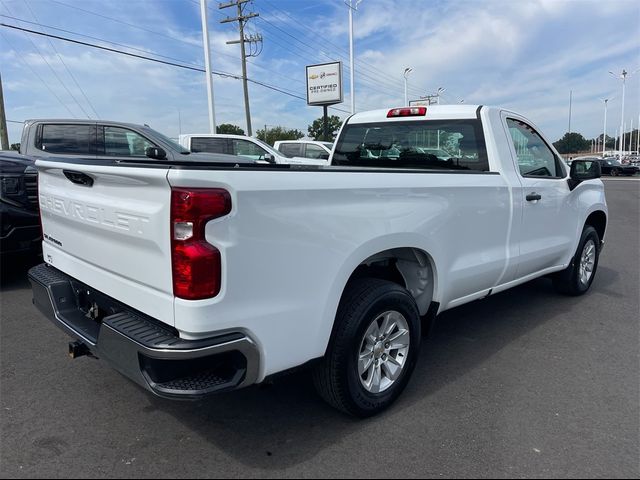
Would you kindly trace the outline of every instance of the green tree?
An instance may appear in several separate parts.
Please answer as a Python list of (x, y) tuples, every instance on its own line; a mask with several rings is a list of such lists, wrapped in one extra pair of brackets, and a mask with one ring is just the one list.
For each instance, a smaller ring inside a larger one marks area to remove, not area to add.
[[(607, 135), (606, 138), (606, 142), (605, 149), (611, 149), (615, 148), (615, 143), (616, 139)], [(602, 134), (600, 135), (594, 139), (600, 146), (601, 148), (603, 135)]]
[(245, 135), (245, 134), (244, 130), (237, 126), (232, 124), (221, 124), (216, 127), (216, 133), (221, 134), (226, 134)]
[(582, 152), (591, 149), (591, 142), (583, 137), (581, 134), (573, 132), (574, 133), (567, 133), (559, 140), (554, 143), (554, 147), (555, 146), (559, 153), (564, 154)]
[[(309, 136), (316, 140), (324, 140), (323, 127), (323, 116), (313, 121), (312, 125), (308, 125), (308, 132)], [(339, 130), (342, 124), (342, 120), (336, 115), (332, 115), (328, 117), (328, 134), (329, 136), (328, 141), (334, 141)]]
[(272, 146), (276, 141), (287, 140), (297, 140), (304, 137), (304, 133), (296, 129), (289, 129), (279, 126), (258, 130), (256, 135), (258, 139), (262, 140)]
[(21, 143), (14, 143), (10, 145), (10, 150), (12, 150), (19, 151)]

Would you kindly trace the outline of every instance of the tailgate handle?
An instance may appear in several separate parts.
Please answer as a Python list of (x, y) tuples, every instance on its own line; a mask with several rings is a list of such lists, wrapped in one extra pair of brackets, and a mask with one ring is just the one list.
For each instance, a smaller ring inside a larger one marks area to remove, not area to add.
[(94, 179), (88, 175), (84, 173), (67, 170), (63, 170), (63, 173), (67, 179), (71, 181), (72, 183), (80, 185), (84, 185), (90, 187), (94, 184)]

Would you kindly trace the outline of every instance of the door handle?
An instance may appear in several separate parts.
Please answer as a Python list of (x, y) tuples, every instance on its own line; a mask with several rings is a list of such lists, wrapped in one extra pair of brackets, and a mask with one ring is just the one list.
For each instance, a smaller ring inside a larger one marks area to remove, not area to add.
[(541, 200), (542, 196), (541, 195), (534, 192), (526, 196), (526, 200), (529, 201), (534, 201)]
[(82, 185), (90, 187), (93, 186), (94, 181), (93, 178), (86, 174), (81, 172), (77, 172), (68, 170), (63, 170), (63, 173), (68, 180), (75, 184)]

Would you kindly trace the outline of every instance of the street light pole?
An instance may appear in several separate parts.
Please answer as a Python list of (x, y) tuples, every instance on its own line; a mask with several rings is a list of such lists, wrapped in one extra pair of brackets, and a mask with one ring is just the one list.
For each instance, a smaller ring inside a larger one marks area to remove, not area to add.
[(202, 27), (203, 41), (205, 60), (205, 68), (206, 72), (208, 103), (209, 117), (210, 133), (215, 134), (216, 130), (214, 98), (211, 67), (210, 47), (208, 25), (206, 0), (200, 0)]
[(350, 85), (351, 107), (351, 114), (355, 114), (355, 100), (354, 81), (355, 75), (354, 56), (353, 33), (353, 11), (357, 9), (362, 0), (355, 0), (355, 7), (353, 4), (354, 0), (345, 0), (345, 4), (349, 7), (349, 34), (350, 68)]
[(570, 94), (569, 111), (569, 118), (568, 133), (571, 133), (571, 123), (572, 105), (572, 90), (570, 90)]
[[(609, 73), (614, 76), (622, 79), (622, 101), (621, 116), (620, 133), (621, 139), (624, 132), (624, 120), (625, 98), (625, 88), (626, 78), (628, 73), (624, 68), (619, 76), (610, 71)], [(620, 140), (619, 157), (620, 162), (622, 159), (622, 154), (623, 142)]]
[(408, 74), (412, 72), (412, 68), (409, 67), (405, 68), (403, 75), (404, 77), (404, 106), (408, 106), (409, 105), (408, 96)]
[(439, 87), (436, 93), (437, 95), (437, 103), (439, 106), (440, 102), (440, 96), (445, 90), (445, 88)]
[(604, 119), (603, 140), (602, 155), (603, 159), (605, 157), (606, 141), (606, 137), (607, 117), (607, 108), (609, 99), (604, 99), (605, 110), (604, 111)]

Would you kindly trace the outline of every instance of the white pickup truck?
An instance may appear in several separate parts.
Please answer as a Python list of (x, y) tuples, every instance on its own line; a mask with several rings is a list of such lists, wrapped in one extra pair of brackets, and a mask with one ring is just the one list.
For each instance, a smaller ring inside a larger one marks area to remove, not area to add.
[(557, 152), (528, 119), (500, 108), (462, 105), (401, 108), (353, 114), (342, 126), (328, 167), (280, 165), (231, 165), (197, 162), (161, 162), (136, 159), (37, 161), (45, 263), (30, 270), (35, 306), (76, 340), (69, 345), (70, 356), (97, 355), (143, 387), (165, 398), (193, 398), (259, 383), (280, 372), (306, 365), (311, 369), (320, 394), (335, 407), (357, 416), (373, 415), (391, 404), (409, 381), (420, 348), (421, 332), (436, 314), (548, 274), (560, 291), (575, 295), (586, 292), (593, 281), (606, 229), (608, 212), (598, 162), (573, 162), (570, 175)]

